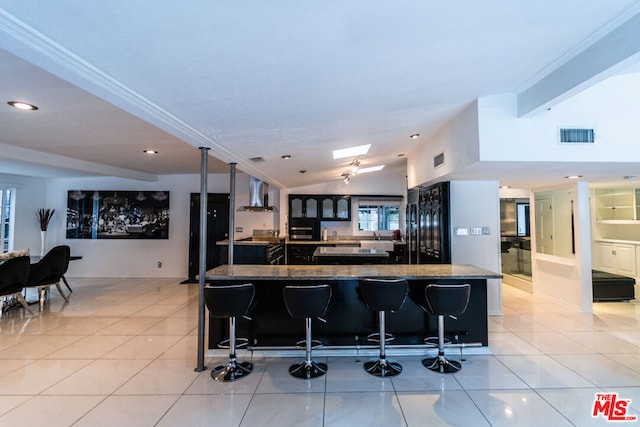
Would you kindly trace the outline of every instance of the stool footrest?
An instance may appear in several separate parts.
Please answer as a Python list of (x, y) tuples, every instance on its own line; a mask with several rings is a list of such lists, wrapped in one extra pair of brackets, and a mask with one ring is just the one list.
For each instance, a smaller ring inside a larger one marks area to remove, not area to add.
[[(373, 342), (379, 343), (380, 341), (380, 333), (376, 332), (368, 335), (367, 338), (368, 341)], [(385, 333), (385, 343), (391, 342), (391, 341), (395, 340), (395, 336), (389, 333)]]
[[(243, 348), (247, 346), (249, 341), (248, 338), (236, 338), (236, 343), (235, 345), (236, 349)], [(217, 345), (218, 348), (227, 349), (231, 348), (230, 347), (229, 343), (229, 339), (225, 339), (225, 340), (220, 341)]]
[[(312, 339), (311, 342), (311, 348), (314, 349), (322, 347), (323, 345), (322, 341), (314, 339)], [(306, 348), (306, 340), (301, 340), (297, 342), (296, 343), (296, 348), (298, 349), (305, 350)]]

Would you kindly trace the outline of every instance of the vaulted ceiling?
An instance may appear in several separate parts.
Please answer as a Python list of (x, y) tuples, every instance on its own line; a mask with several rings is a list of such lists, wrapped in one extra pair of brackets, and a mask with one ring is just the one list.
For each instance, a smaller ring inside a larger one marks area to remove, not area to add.
[[(139, 1), (126, 3), (100, 0), (42, 2), (1, 0), (0, 5), (0, 173), (64, 176), (104, 175), (153, 180), (159, 174), (198, 173), (200, 168), (200, 147), (210, 148), (210, 172), (227, 172), (229, 162), (237, 163), (240, 170), (285, 188), (338, 179), (352, 159), (333, 160), (331, 150), (371, 143), (370, 153), (360, 158), (362, 166), (402, 167), (413, 150), (478, 97), (504, 93), (522, 93), (640, 11), (637, 0), (578, 0), (514, 2), (507, 0), (434, 2), (430, 1), (214, 2)], [(39, 111), (27, 112), (12, 109), (5, 102), (18, 100), (38, 105)], [(488, 172), (471, 170), (468, 177), (483, 178)], [(144, 155), (143, 149), (159, 150), (155, 156)], [(422, 136), (415, 140), (408, 137), (417, 132)]]

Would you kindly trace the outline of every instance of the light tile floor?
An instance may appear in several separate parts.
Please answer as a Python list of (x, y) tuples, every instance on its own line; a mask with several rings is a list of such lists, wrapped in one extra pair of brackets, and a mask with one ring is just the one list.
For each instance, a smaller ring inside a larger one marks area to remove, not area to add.
[[(208, 370), (197, 374), (197, 285), (181, 285), (174, 279), (74, 279), (71, 284), (74, 290), (67, 305), (53, 290), (45, 312), (38, 316), (25, 316), (21, 308), (7, 312), (0, 323), (0, 426), (236, 426), (336, 426), (515, 425), (519, 426), (610, 425), (603, 416), (591, 417), (595, 392), (616, 392), (620, 398), (631, 399), (631, 415), (638, 415), (640, 408), (640, 304), (633, 302), (595, 304), (595, 314), (582, 313), (504, 285), (504, 316), (491, 316), (489, 322), (491, 355), (467, 355), (461, 371), (453, 375), (442, 375), (423, 369), (419, 357), (398, 357), (405, 371), (393, 379), (378, 379), (366, 374), (355, 357), (328, 357), (328, 375), (311, 381), (292, 379), (286, 370), (293, 359), (254, 357), (255, 369), (251, 375), (231, 385), (214, 383)], [(225, 361), (223, 357), (205, 360), (208, 368)]]

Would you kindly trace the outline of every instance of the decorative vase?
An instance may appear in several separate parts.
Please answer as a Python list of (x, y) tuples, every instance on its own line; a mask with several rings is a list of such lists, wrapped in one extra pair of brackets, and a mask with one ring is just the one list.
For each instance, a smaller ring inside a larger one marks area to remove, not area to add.
[(40, 255), (43, 256), (45, 255), (46, 243), (46, 231), (41, 231), (41, 248)]

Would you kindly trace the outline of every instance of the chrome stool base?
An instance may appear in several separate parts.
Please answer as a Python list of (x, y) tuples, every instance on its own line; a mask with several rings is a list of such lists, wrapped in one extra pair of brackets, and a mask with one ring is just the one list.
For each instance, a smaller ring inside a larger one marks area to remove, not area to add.
[(326, 373), (328, 368), (327, 364), (318, 362), (310, 362), (305, 361), (298, 363), (294, 364), (289, 367), (289, 374), (296, 378), (303, 379), (309, 379), (316, 378), (322, 376)]
[(233, 361), (224, 365), (218, 366), (212, 370), (211, 375), (214, 381), (221, 382), (232, 382), (242, 378), (250, 374), (253, 369), (253, 364), (250, 362), (241, 362)]
[(365, 371), (372, 375), (379, 377), (390, 377), (398, 375), (402, 372), (402, 366), (398, 362), (388, 359), (372, 359), (364, 363), (364, 367)]
[(423, 359), (422, 362), (423, 366), (432, 371), (442, 373), (455, 373), (461, 369), (461, 363), (456, 361), (450, 360), (443, 356), (438, 356), (436, 357)]

